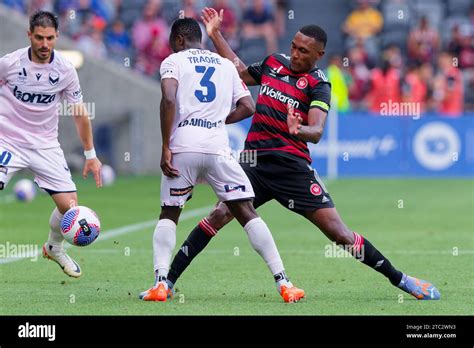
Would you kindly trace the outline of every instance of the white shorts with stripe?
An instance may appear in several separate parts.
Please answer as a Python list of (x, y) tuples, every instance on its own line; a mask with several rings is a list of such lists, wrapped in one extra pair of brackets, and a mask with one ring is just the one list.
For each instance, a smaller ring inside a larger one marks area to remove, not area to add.
[(76, 188), (62, 150), (60, 147), (56, 147), (47, 149), (29, 149), (0, 140), (0, 181), (5, 187), (17, 171), (24, 169), (30, 169), (35, 175), (35, 181), (40, 188), (44, 189), (50, 193), (69, 192), (75, 192)]
[(180, 177), (172, 178), (162, 175), (161, 188), (161, 206), (176, 206), (183, 207), (186, 201), (191, 198), (194, 186), (198, 183), (203, 181), (209, 183), (220, 201), (229, 201), (254, 198), (254, 193), (250, 182), (245, 173), (237, 161), (233, 158), (229, 156), (223, 156), (212, 154), (185, 152), (173, 154), (172, 164), (180, 173)]

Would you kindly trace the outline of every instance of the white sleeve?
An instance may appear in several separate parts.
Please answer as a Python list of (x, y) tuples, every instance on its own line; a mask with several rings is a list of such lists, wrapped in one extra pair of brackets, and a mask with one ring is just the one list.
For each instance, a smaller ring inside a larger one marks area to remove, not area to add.
[(82, 92), (77, 72), (75, 68), (72, 68), (70, 79), (71, 80), (65, 90), (63, 95), (69, 104), (79, 104), (83, 102), (83, 99)]
[(168, 57), (161, 63), (160, 70), (161, 79), (172, 78), (176, 79), (179, 83), (179, 67), (176, 61), (173, 56), (174, 55), (172, 55)]
[(233, 105), (235, 105), (239, 99), (240, 99), (246, 96), (250, 96), (251, 95), (249, 90), (245, 83), (242, 81), (234, 64), (231, 63), (232, 68), (233, 84)]

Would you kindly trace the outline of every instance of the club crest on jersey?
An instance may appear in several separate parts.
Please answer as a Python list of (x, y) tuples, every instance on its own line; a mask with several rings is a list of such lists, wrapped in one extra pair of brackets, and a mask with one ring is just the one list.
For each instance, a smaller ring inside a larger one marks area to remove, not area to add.
[(317, 184), (313, 183), (310, 187), (310, 191), (313, 195), (317, 196), (321, 195), (322, 191), (321, 187)]
[(306, 88), (308, 85), (308, 81), (306, 77), (302, 77), (299, 79), (298, 80), (296, 84), (297, 88), (302, 89)]
[(50, 84), (54, 86), (55, 85), (59, 82), (59, 74), (56, 72), (50, 72), (49, 75), (49, 80)]

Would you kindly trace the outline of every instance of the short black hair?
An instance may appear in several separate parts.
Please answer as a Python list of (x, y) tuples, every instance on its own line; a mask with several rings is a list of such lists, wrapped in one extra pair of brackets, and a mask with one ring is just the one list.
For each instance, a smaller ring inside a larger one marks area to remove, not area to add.
[(185, 38), (190, 41), (196, 41), (201, 42), (202, 38), (202, 33), (199, 24), (195, 19), (191, 18), (185, 17), (186, 18), (178, 19), (172, 23), (170, 38), (173, 39), (180, 35), (181, 35)]
[(45, 27), (52, 27), (57, 31), (59, 26), (58, 19), (53, 13), (46, 11), (42, 11), (40, 10), (31, 15), (29, 24), (30, 26), (30, 32), (33, 32), (35, 27), (38, 26)]
[(317, 41), (322, 43), (324, 48), (326, 47), (327, 41), (327, 35), (325, 31), (320, 27), (316, 25), (307, 25), (300, 28), (299, 31), (300, 32), (305, 35), (313, 38)]

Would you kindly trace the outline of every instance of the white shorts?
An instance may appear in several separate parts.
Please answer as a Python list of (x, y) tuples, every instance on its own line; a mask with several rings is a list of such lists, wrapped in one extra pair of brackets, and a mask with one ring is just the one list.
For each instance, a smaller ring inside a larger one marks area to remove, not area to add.
[(183, 152), (184, 153), (173, 154), (172, 164), (180, 173), (180, 177), (172, 178), (162, 175), (161, 188), (161, 206), (176, 206), (183, 207), (186, 201), (191, 198), (193, 189), (196, 184), (203, 181), (209, 183), (221, 202), (254, 198), (254, 193), (250, 182), (245, 173), (239, 164), (234, 158), (211, 154)]
[(30, 149), (8, 143), (0, 139), (0, 182), (3, 182), (5, 187), (16, 172), (23, 169), (30, 169), (35, 175), (35, 181), (40, 188), (44, 189), (50, 194), (66, 192), (75, 192), (76, 188), (62, 150), (60, 147), (45, 149)]

